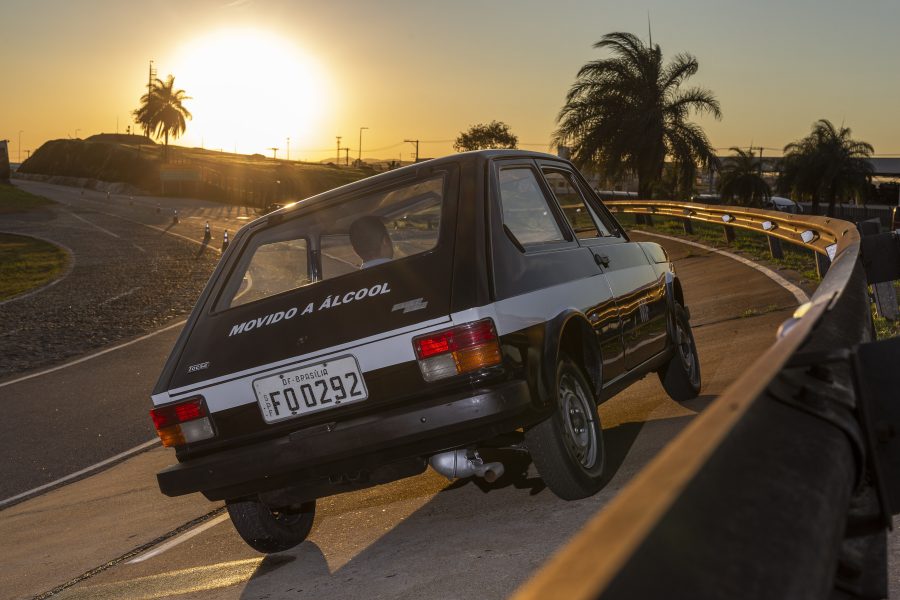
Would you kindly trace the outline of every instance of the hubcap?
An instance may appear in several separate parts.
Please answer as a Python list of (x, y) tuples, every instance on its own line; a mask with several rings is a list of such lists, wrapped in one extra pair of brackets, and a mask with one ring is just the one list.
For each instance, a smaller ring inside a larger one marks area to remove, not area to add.
[(596, 410), (593, 404), (578, 381), (569, 374), (565, 374), (560, 378), (559, 391), (560, 410), (562, 411), (565, 442), (570, 451), (582, 466), (590, 468), (596, 464), (598, 452), (598, 446), (595, 428), (596, 416)]

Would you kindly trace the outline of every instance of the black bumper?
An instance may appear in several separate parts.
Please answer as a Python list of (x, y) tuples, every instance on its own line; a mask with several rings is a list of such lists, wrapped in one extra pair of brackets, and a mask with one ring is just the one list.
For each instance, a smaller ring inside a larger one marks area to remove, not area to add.
[(498, 385), (472, 396), (438, 399), (434, 401), (336, 423), (331, 426), (297, 431), (282, 437), (215, 453), (168, 467), (157, 475), (160, 490), (169, 497), (200, 491), (211, 500), (228, 499), (275, 489), (342, 473), (373, 470), (387, 463), (480, 441), (534, 422), (540, 417), (533, 407), (527, 385), (523, 380)]

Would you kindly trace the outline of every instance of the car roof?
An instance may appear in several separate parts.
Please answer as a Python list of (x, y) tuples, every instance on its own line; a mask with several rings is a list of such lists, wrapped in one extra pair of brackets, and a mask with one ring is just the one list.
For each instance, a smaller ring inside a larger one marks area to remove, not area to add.
[(552, 154), (525, 150), (511, 149), (490, 149), (458, 153), (439, 158), (426, 160), (372, 176), (293, 202), (252, 222), (253, 223), (270, 218), (274, 215), (284, 215), (307, 206), (337, 197), (355, 193), (386, 184), (393, 180), (401, 180), (414, 177), (419, 170), (424, 168), (431, 169), (445, 165), (471, 161), (484, 162), (497, 158), (528, 158), (569, 162)]

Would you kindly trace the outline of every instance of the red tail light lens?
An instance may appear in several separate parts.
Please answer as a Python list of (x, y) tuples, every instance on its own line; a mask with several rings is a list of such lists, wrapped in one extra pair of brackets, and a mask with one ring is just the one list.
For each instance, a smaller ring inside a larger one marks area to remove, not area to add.
[(197, 397), (178, 404), (165, 406), (160, 408), (152, 409), (150, 413), (157, 430), (188, 421), (206, 416), (206, 411), (202, 397)]
[(421, 371), (426, 381), (431, 381), (500, 364), (502, 357), (495, 328), (491, 318), (415, 338), (413, 343)]
[(497, 336), (491, 319), (482, 320), (414, 339), (418, 359), (422, 359), (447, 352), (453, 352), (473, 347), (496, 340)]
[(151, 409), (150, 414), (159, 436), (165, 446), (176, 446), (213, 437), (214, 433), (203, 398), (199, 396), (177, 404)]

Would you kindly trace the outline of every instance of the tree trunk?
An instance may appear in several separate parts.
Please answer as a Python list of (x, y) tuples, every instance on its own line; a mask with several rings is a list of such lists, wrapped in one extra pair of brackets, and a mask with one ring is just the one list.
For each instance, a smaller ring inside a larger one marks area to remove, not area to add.
[(168, 156), (169, 158), (168, 149), (168, 144), (169, 134), (167, 129), (164, 133), (164, 162), (168, 164)]

